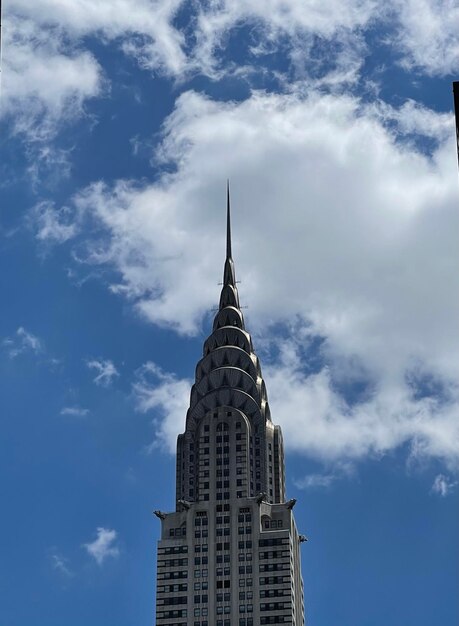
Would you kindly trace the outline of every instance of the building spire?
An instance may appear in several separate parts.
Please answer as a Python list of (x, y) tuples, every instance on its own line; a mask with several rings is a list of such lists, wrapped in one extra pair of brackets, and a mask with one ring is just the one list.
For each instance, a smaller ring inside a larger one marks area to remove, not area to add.
[(227, 237), (226, 256), (227, 260), (232, 258), (231, 239), (231, 228), (230, 205), (230, 195), (229, 178), (227, 181)]
[[(229, 180), (227, 180), (227, 222), (226, 245), (226, 257), (224, 267), (224, 272), (223, 283), (224, 287), (229, 285), (233, 287), (235, 305), (239, 306), (236, 285), (234, 263), (232, 257), (231, 234), (231, 225), (230, 202), (230, 193)], [(222, 305), (222, 299), (221, 301), (220, 308)]]

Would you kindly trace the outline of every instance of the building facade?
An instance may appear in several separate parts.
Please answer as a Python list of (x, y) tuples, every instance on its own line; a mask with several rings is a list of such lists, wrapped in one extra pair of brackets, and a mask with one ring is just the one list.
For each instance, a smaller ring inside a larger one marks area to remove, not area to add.
[(161, 520), (161, 539), (158, 543), (156, 617), (156, 626), (259, 626), (267, 624), (286, 624), (304, 626), (303, 586), (300, 563), (300, 544), (305, 538), (298, 534), (293, 514), (294, 500), (285, 501), (284, 453), (281, 429), (272, 422), (259, 360), (254, 351), (250, 335), (246, 330), (240, 305), (231, 250), (230, 205), (228, 191), (227, 212), (227, 250), (219, 308), (214, 320), (212, 332), (204, 344), (202, 359), (197, 364), (184, 433), (178, 436), (176, 476), (176, 511), (171, 513), (154, 512)]

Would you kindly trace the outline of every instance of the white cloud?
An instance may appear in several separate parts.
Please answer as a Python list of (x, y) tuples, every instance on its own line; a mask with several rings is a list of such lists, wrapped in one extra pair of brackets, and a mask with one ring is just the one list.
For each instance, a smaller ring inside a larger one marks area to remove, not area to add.
[[(365, 40), (366, 32), (380, 22), (396, 33), (396, 47), (403, 52), (403, 64), (431, 74), (452, 72), (459, 58), (457, 36), (459, 9), (449, 0), (393, 1), (386, 7), (372, 0), (325, 0), (319, 3), (305, 3), (300, 0), (228, 0), (190, 5), (183, 0), (139, 0), (133, 4), (130, 0), (35, 0), (14, 0), (5, 11), (2, 114), (12, 121), (15, 132), (23, 134), (29, 147), (32, 177), (40, 181), (40, 168), (45, 167), (50, 176), (67, 176), (71, 166), (69, 153), (52, 147), (51, 141), (63, 124), (85, 115), (85, 102), (108, 92), (108, 85), (99, 62), (90, 50), (89, 37), (119, 46), (125, 53), (134, 57), (141, 67), (170, 76), (182, 81), (198, 72), (216, 78), (228, 72), (242, 78), (273, 71), (268, 60), (272, 53), (284, 55), (292, 72), (273, 72), (287, 91), (291, 89), (289, 82), (292, 76), (308, 85), (334, 90), (338, 86), (357, 84), (364, 59), (369, 53)], [(246, 47), (243, 63), (232, 60), (228, 40), (243, 27), (248, 28), (241, 45)], [(186, 23), (178, 28), (176, 19), (185, 5), (189, 14)]]
[(294, 480), (295, 485), (301, 489), (320, 489), (329, 488), (337, 479), (336, 475), (332, 474), (325, 474), (316, 473), (307, 475), (301, 479)]
[(431, 489), (432, 493), (436, 494), (442, 497), (445, 497), (450, 494), (453, 489), (458, 485), (457, 481), (451, 481), (446, 475), (440, 474), (435, 477), (435, 479)]
[[(410, 444), (412, 449), (411, 458), (439, 458), (452, 467), (456, 466), (458, 458), (459, 427), (457, 421), (458, 394), (452, 382), (449, 390), (450, 396), (448, 401), (433, 397), (417, 398), (413, 389), (405, 381), (384, 376), (372, 382), (373, 387), (357, 402), (349, 404), (337, 389), (337, 381), (333, 379), (334, 370), (333, 366), (323, 368), (316, 373), (306, 373), (299, 352), (301, 345), (288, 342), (283, 346), (278, 363), (265, 369), (265, 376), (273, 417), (281, 423), (287, 445), (292, 449), (306, 452), (310, 457), (333, 463), (359, 459), (369, 456), (377, 458), (404, 444)], [(358, 372), (349, 370), (349, 379), (359, 380)]]
[(93, 380), (97, 385), (104, 386), (108, 386), (112, 383), (114, 378), (119, 376), (119, 373), (116, 368), (112, 361), (107, 359), (92, 359), (94, 360), (89, 360), (85, 363), (89, 369), (95, 370), (97, 374)]
[(61, 207), (56, 209), (53, 203), (48, 201), (42, 201), (34, 207), (30, 214), (30, 221), (35, 231), (35, 235), (38, 240), (47, 242), (60, 244), (74, 237), (78, 233), (78, 228), (77, 224), (74, 220), (74, 214), (68, 207)]
[(428, 108), (420, 103), (408, 99), (401, 107), (395, 108), (383, 102), (376, 102), (371, 106), (375, 114), (380, 116), (383, 123), (395, 123), (397, 131), (403, 135), (415, 135), (432, 139), (442, 142), (447, 141), (452, 132), (452, 116), (448, 113), (440, 113)]
[(51, 31), (42, 29), (37, 23), (29, 19), (22, 19), (13, 13), (5, 15), (3, 51), (2, 86), (2, 114), (13, 119), (14, 131), (25, 135), (29, 142), (47, 141), (53, 137), (62, 122), (74, 119), (82, 114), (84, 101), (89, 98), (99, 95), (101, 90), (101, 70), (93, 56), (88, 52), (69, 45), (62, 31), (56, 28)]
[[(50, 28), (59, 29), (71, 42), (82, 41), (87, 35), (98, 36), (103, 42), (116, 41), (126, 54), (132, 55), (142, 67), (179, 77), (196, 70), (213, 76), (219, 68), (218, 51), (225, 49), (229, 33), (243, 25), (251, 27), (251, 36), (247, 39), (254, 58), (273, 51), (288, 40), (288, 49), (296, 63), (308, 55), (315, 35), (334, 44), (328, 54), (335, 55), (338, 42), (352, 49), (354, 45), (348, 34), (353, 33), (355, 41), (360, 31), (382, 12), (373, 0), (349, 0), (344, 3), (337, 0), (325, 0), (320, 3), (305, 3), (298, 0), (252, 0), (248, 2), (237, 0), (192, 5), (181, 0), (139, 0), (134, 4), (128, 0), (100, 0), (96, 3), (86, 0), (37, 0), (33, 3), (22, 0), (15, 0), (11, 8), (12, 15), (25, 23), (33, 23), (45, 34)], [(190, 15), (186, 25), (179, 29), (174, 22), (179, 10), (186, 5)]]
[(60, 414), (62, 415), (66, 415), (78, 417), (83, 417), (89, 414), (89, 409), (76, 406), (68, 406), (70, 407), (65, 407), (61, 409)]
[[(113, 42), (145, 68), (181, 79), (198, 72), (214, 77), (227, 72), (241, 76), (270, 70), (266, 59), (272, 53), (280, 51), (289, 58), (297, 78), (332, 88), (341, 83), (355, 83), (368, 50), (365, 43), (365, 32), (379, 23), (389, 24), (397, 32), (396, 45), (402, 50), (405, 66), (412, 66), (431, 74), (452, 72), (459, 60), (459, 45), (457, 41), (459, 10), (451, 0), (393, 0), (386, 8), (372, 0), (325, 0), (319, 3), (305, 3), (300, 0), (223, 0), (217, 3), (201, 3), (188, 7), (190, 15), (186, 26), (177, 27), (176, 17), (185, 4), (184, 0), (139, 0), (134, 4), (129, 0), (35, 0), (14, 0), (5, 13), (3, 83), (3, 113), (13, 118), (15, 131), (25, 133), (29, 141), (50, 140), (61, 124), (84, 114), (84, 105), (87, 100), (101, 95), (105, 91), (101, 66), (87, 46), (87, 37), (96, 37), (103, 43)], [(231, 34), (244, 26), (249, 30), (243, 41), (247, 47), (245, 64), (234, 64), (227, 45)], [(50, 159), (62, 159), (61, 153)], [(318, 40), (320, 44), (317, 52), (314, 47)]]
[(345, 478), (349, 478), (355, 474), (355, 468), (350, 462), (335, 462), (332, 470), (328, 472), (316, 473), (308, 474), (299, 479), (295, 479), (294, 482), (297, 488), (307, 490), (324, 489), (328, 489), (336, 482)]
[(160, 417), (154, 421), (155, 429), (155, 440), (150, 448), (164, 445), (173, 454), (175, 450), (177, 434), (184, 430), (185, 419), (192, 381), (185, 379), (178, 379), (175, 375), (165, 372), (153, 362), (147, 362), (137, 371), (137, 379), (133, 386), (133, 392), (138, 410), (142, 412), (156, 410)]
[(128, 0), (100, 0), (96, 2), (89, 0), (37, 0), (31, 3), (26, 0), (15, 0), (12, 10), (19, 19), (33, 21), (42, 32), (48, 33), (50, 28), (59, 28), (73, 43), (88, 36), (98, 36), (102, 42), (116, 41), (122, 45), (125, 52), (132, 54), (145, 66), (173, 74), (180, 73), (186, 60), (182, 47), (185, 37), (171, 24), (183, 0), (165, 0), (154, 2), (147, 0), (137, 0), (134, 4)]
[[(313, 338), (322, 337), (323, 368), (309, 376), (303, 375), (304, 357), (297, 345), (292, 345), (293, 363), (284, 362), (267, 377), (276, 419), (284, 425), (289, 443), (324, 458), (359, 457), (369, 453), (380, 453), (410, 441), (418, 451), (452, 460), (457, 435), (452, 416), (457, 412), (458, 348), (456, 321), (459, 310), (457, 276), (458, 252), (454, 234), (457, 230), (457, 169), (452, 118), (409, 104), (400, 109), (374, 108), (348, 96), (255, 93), (242, 103), (220, 103), (189, 91), (179, 97), (174, 113), (167, 119), (158, 158), (178, 168), (152, 185), (120, 181), (111, 189), (97, 182), (73, 199), (78, 215), (86, 211), (105, 231), (105, 240), (87, 241), (87, 262), (117, 268), (121, 280), (110, 288), (129, 299), (152, 322), (190, 334), (198, 332), (204, 315), (217, 300), (215, 284), (222, 262), (224, 231), (224, 181), (229, 175), (233, 189), (235, 261), (242, 279), (241, 296), (249, 299), (249, 328), (266, 336), (272, 324), (286, 323), (306, 346)], [(366, 384), (371, 393), (350, 407), (341, 388), (357, 382)], [(431, 158), (403, 139), (407, 133), (436, 139)], [(285, 391), (290, 403), (278, 400), (284, 374), (294, 382)], [(450, 139), (446, 139), (448, 124), (452, 125)], [(303, 429), (306, 418), (313, 426)]]
[(37, 354), (43, 350), (43, 343), (37, 336), (28, 331), (22, 326), (17, 329), (15, 336), (5, 338), (2, 343), (10, 358), (14, 358), (23, 353), (30, 352)]
[(100, 527), (97, 530), (97, 537), (93, 542), (84, 544), (82, 545), (87, 551), (96, 561), (99, 566), (109, 557), (116, 558), (119, 556), (120, 552), (119, 547), (115, 544), (117, 537), (117, 531)]
[(53, 551), (50, 555), (51, 562), (53, 569), (59, 572), (67, 578), (73, 577), (73, 573), (69, 566), (69, 562), (67, 558), (64, 557), (58, 552)]
[(398, 13), (399, 26), (397, 43), (403, 53), (403, 64), (410, 69), (414, 68), (433, 76), (442, 76), (454, 73), (459, 65), (459, 7), (455, 0), (394, 0), (394, 7)]
[[(377, 15), (377, 5), (370, 0), (349, 0), (343, 3), (336, 0), (325, 0), (319, 3), (305, 3), (300, 0), (252, 0), (248, 2), (241, 0), (224, 0), (218, 3), (201, 4), (198, 12), (195, 35), (197, 43), (194, 52), (193, 63), (204, 73), (215, 76), (221, 71), (228, 71), (228, 58), (222, 62), (220, 52), (225, 49), (231, 32), (243, 26), (250, 26), (250, 35), (245, 39), (249, 44), (249, 50), (252, 54), (252, 72), (256, 65), (264, 62), (261, 57), (285, 48), (287, 53), (300, 76), (309, 73), (308, 71), (318, 60), (312, 60), (311, 56), (316, 37), (320, 38), (321, 43), (328, 42), (327, 64), (337, 63), (343, 73), (342, 54), (349, 61), (351, 52), (355, 50), (359, 40), (360, 31)], [(240, 72), (242, 68), (233, 68), (235, 72)], [(342, 75), (340, 81), (350, 78)], [(336, 81), (339, 76), (334, 72)]]

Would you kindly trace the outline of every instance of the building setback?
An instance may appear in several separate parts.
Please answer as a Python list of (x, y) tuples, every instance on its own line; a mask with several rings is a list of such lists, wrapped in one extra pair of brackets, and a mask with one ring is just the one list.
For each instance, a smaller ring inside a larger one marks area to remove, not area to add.
[(250, 334), (246, 331), (240, 306), (231, 249), (230, 206), (228, 190), (227, 209), (227, 249), (219, 308), (214, 320), (212, 333), (204, 343), (203, 356), (197, 365), (195, 382), (192, 387), (184, 434), (178, 435), (176, 477), (176, 511), (171, 513), (154, 512), (161, 520), (161, 539), (158, 543), (156, 617), (156, 626), (259, 626), (267, 624), (304, 625), (303, 587), (299, 545), (305, 538), (298, 534), (293, 514), (294, 500), (285, 501), (284, 451), (281, 429), (272, 422), (259, 360), (254, 351)]

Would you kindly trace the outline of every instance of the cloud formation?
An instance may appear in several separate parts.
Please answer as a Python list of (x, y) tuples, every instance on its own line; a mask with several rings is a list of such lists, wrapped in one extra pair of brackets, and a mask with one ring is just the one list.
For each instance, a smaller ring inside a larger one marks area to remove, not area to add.
[[(249, 328), (256, 334), (280, 323), (300, 341), (284, 347), (294, 355), (267, 373), (267, 381), (276, 420), (283, 424), (289, 443), (325, 459), (378, 454), (411, 441), (414, 451), (452, 460), (458, 435), (452, 415), (457, 411), (458, 350), (455, 320), (459, 311), (457, 280), (458, 250), (452, 233), (457, 232), (457, 177), (451, 117), (408, 103), (400, 108), (366, 105), (353, 96), (328, 96), (318, 92), (283, 95), (256, 92), (242, 103), (218, 103), (192, 91), (180, 95), (175, 110), (164, 125), (164, 138), (156, 157), (177, 169), (151, 185), (119, 180), (112, 188), (98, 182), (79, 193), (72, 202), (77, 215), (85, 214), (104, 230), (106, 239), (86, 240), (86, 261), (91, 264), (108, 264), (119, 271), (120, 281), (109, 288), (125, 297), (150, 321), (190, 335), (199, 331), (203, 317), (216, 300), (214, 267), (220, 267), (223, 253), (223, 187), (228, 175), (233, 182), (234, 230), (236, 267), (243, 280), (241, 295), (249, 298)], [(321, 370), (308, 372), (302, 349), (314, 340), (320, 340)], [(435, 142), (429, 156), (411, 139), (427, 137)], [(155, 406), (161, 406), (161, 386), (181, 385), (160, 379)], [(282, 381), (289, 381), (289, 403), (282, 402)], [(349, 399), (349, 390), (359, 386), (367, 391)]]
[[(327, 462), (346, 462), (367, 457), (377, 458), (405, 444), (410, 446), (410, 461), (415, 462), (428, 458), (439, 458), (452, 468), (457, 466), (459, 433), (457, 418), (458, 396), (453, 384), (449, 399), (432, 395), (419, 396), (416, 389), (405, 381), (382, 373), (358, 399), (347, 400), (343, 390), (349, 384), (362, 381), (362, 372), (354, 371), (350, 362), (348, 372), (336, 371), (335, 367), (327, 365), (313, 373), (305, 371), (306, 362), (300, 355), (301, 345), (288, 340), (282, 347), (276, 364), (264, 369), (274, 419), (281, 423), (288, 448), (307, 453), (312, 458)], [(343, 381), (343, 375), (349, 378)]]
[(438, 474), (435, 478), (431, 491), (433, 493), (442, 497), (445, 497), (451, 493), (457, 485), (457, 481), (453, 481), (446, 476), (442, 474)]
[(97, 530), (97, 538), (92, 542), (84, 544), (83, 545), (89, 555), (93, 557), (100, 567), (108, 558), (118, 558), (120, 553), (119, 548), (115, 543), (117, 538), (117, 533), (115, 530), (102, 527), (98, 527)]
[(66, 415), (78, 417), (84, 417), (89, 414), (89, 409), (76, 406), (71, 406), (67, 407), (63, 407), (60, 412), (61, 415)]
[(35, 232), (35, 236), (38, 241), (45, 242), (49, 244), (61, 244), (75, 236), (78, 231), (78, 226), (74, 219), (74, 215), (69, 208), (63, 207), (56, 209), (53, 203), (48, 201), (42, 201), (35, 206), (30, 213), (29, 220)]
[[(459, 50), (456, 34), (459, 20), (458, 8), (449, 0), (392, 0), (384, 6), (369, 0), (325, 0), (320, 3), (305, 3), (300, 0), (270, 0), (266, 2), (237, 0), (195, 4), (180, 0), (139, 0), (134, 5), (128, 0), (100, 0), (96, 3), (86, 0), (15, 0), (8, 8), (5, 17), (4, 66), (4, 108), (9, 113), (16, 111), (16, 125), (19, 130), (44, 134), (53, 128), (58, 117), (66, 118), (80, 114), (85, 100), (100, 95), (103, 88), (102, 68), (86, 47), (86, 37), (97, 36), (106, 44), (112, 43), (134, 58), (141, 67), (181, 80), (198, 73), (216, 78), (226, 73), (248, 75), (269, 70), (269, 58), (281, 50), (289, 60), (290, 70), (300, 80), (322, 80), (330, 86), (338, 82), (355, 82), (368, 51), (365, 35), (379, 26), (390, 33), (389, 40), (397, 50), (403, 65), (430, 74), (452, 72), (457, 65)], [(231, 58), (230, 37), (242, 28), (246, 29), (244, 60), (237, 63)]]
[(158, 417), (154, 422), (155, 428), (155, 438), (150, 446), (150, 450), (159, 446), (165, 446), (171, 453), (175, 452), (177, 434), (184, 430), (186, 412), (192, 381), (185, 379), (179, 379), (173, 374), (165, 372), (153, 362), (147, 362), (136, 372), (136, 380), (133, 386), (133, 394), (138, 410), (142, 412), (155, 411)]
[(454, 73), (459, 65), (459, 40), (457, 35), (459, 31), (459, 7), (454, 0), (394, 0), (393, 4), (398, 18), (397, 43), (402, 54), (402, 64), (409, 69), (414, 69), (432, 76), (443, 76)]
[(85, 363), (89, 369), (95, 370), (96, 374), (93, 380), (95, 384), (101, 386), (105, 387), (110, 386), (114, 379), (120, 375), (112, 361), (108, 359), (92, 359), (94, 360), (89, 360)]
[(57, 571), (65, 577), (70, 578), (74, 576), (73, 572), (70, 568), (68, 559), (63, 556), (57, 551), (53, 551), (50, 555), (51, 562), (53, 569)]
[(10, 358), (14, 358), (24, 353), (30, 352), (34, 354), (40, 353), (43, 349), (43, 343), (37, 336), (28, 331), (22, 326), (17, 329), (15, 336), (5, 338), (2, 343)]
[(4, 27), (2, 82), (2, 114), (12, 121), (14, 132), (24, 135), (28, 143), (33, 143), (51, 140), (62, 123), (74, 119), (82, 114), (85, 100), (99, 95), (101, 88), (101, 68), (91, 53), (69, 44), (63, 32), (57, 26), (51, 30), (42, 29), (36, 21), (7, 12)]

